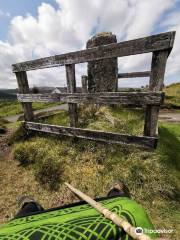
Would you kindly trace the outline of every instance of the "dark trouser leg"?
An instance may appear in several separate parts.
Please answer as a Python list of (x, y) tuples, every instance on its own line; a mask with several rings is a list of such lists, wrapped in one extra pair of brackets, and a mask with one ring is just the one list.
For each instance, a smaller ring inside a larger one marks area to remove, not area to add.
[(39, 204), (35, 202), (27, 202), (29, 203), (25, 203), (15, 216), (15, 218), (23, 217), (27, 215), (31, 215), (29, 214), (36, 212), (40, 212), (44, 210), (42, 206)]

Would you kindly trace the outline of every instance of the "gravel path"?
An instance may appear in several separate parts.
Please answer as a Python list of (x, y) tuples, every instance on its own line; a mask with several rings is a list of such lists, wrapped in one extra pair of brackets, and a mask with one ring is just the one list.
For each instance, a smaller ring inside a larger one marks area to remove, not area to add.
[(180, 122), (180, 112), (163, 111), (160, 111), (159, 117), (159, 121), (176, 122)]

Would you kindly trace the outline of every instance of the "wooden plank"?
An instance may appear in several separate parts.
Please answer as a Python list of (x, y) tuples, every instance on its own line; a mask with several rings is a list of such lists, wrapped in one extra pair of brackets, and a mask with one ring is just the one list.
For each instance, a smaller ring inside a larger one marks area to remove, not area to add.
[[(15, 74), (17, 75), (16, 76), (19, 89), (19, 93), (22, 94), (28, 94), (29, 92), (29, 88), (27, 76), (26, 72), (19, 72)], [(34, 118), (32, 106), (32, 103), (28, 102), (22, 102), (22, 106), (24, 113), (24, 119), (27, 121), (33, 121)]]
[(94, 104), (118, 104), (124, 106), (129, 106), (131, 105), (136, 106), (153, 105), (157, 105), (159, 106), (163, 101), (164, 97), (164, 93), (160, 92), (103, 92), (99, 93), (70, 93), (48, 94), (19, 94), (17, 99), (21, 102), (57, 102), (61, 101), (65, 103), (77, 104), (81, 103)]
[(81, 78), (82, 88), (82, 93), (87, 93), (88, 91), (88, 77), (85, 75), (84, 74)]
[(44, 58), (33, 60), (15, 64), (12, 65), (13, 72), (26, 71), (45, 68), (61, 66), (63, 65), (80, 63), (103, 59), (106, 58), (120, 57), (151, 52), (159, 50), (171, 49), (173, 46), (175, 32), (169, 32), (147, 37), (137, 39), (123, 42), (106, 45), (79, 51), (65, 54), (52, 56)]
[(167, 50), (165, 51), (158, 51), (154, 52), (152, 57), (151, 74), (149, 88), (150, 91), (161, 91), (163, 87), (164, 79), (166, 64), (169, 53), (169, 51)]
[(29, 102), (60, 102), (62, 98), (61, 99), (61, 94), (62, 96), (66, 95), (70, 95), (71, 94), (56, 93), (48, 94), (50, 93), (47, 93), (43, 94), (17, 94), (17, 98), (19, 102), (26, 102), (24, 103)]
[[(164, 50), (166, 51), (157, 51), (153, 53), (151, 68), (151, 72), (149, 88), (150, 91), (158, 91), (162, 90), (163, 86), (165, 70), (166, 66), (167, 59), (169, 54), (168, 50)], [(159, 108), (158, 106), (147, 106), (146, 111), (145, 118), (144, 131), (144, 135), (147, 136), (155, 136), (157, 132), (157, 124), (158, 120)]]
[(135, 144), (140, 145), (145, 147), (154, 148), (156, 147), (157, 140), (158, 139), (153, 137), (135, 136), (120, 134), (110, 132), (98, 131), (86, 129), (77, 128), (60, 126), (45, 124), (30, 122), (25, 122), (25, 127), (30, 130), (47, 133), (50, 133), (59, 135), (63, 135), (73, 137), (77, 137), (79, 138), (92, 140), (109, 143), (122, 144)]
[[(75, 70), (75, 65), (73, 64), (69, 65), (66, 65), (66, 71), (67, 87), (67, 92), (70, 93), (75, 93), (76, 91), (76, 87)], [(78, 117), (77, 108), (77, 104), (73, 103), (68, 103), (69, 110), (70, 126), (72, 127), (76, 127), (78, 123)]]
[(150, 73), (152, 72), (149, 71), (145, 71), (141, 72), (137, 72), (125, 73), (120, 73), (118, 74), (118, 78), (130, 78), (145, 77), (150, 77)]

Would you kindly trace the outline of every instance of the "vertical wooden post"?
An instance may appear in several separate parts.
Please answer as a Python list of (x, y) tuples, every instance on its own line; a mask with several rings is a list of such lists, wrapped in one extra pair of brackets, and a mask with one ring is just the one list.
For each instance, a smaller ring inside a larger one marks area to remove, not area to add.
[[(75, 64), (69, 64), (71, 65), (66, 65), (66, 70), (67, 86), (67, 92), (70, 93), (75, 93), (76, 91), (76, 87), (75, 70)], [(78, 119), (77, 108), (77, 104), (71, 103), (68, 104), (69, 108), (70, 125), (72, 127), (77, 127)]]
[(81, 78), (82, 86), (82, 93), (87, 93), (88, 91), (88, 86), (87, 88), (88, 81), (88, 77), (85, 75), (84, 74)]
[[(151, 68), (150, 80), (149, 89), (151, 91), (157, 92), (155, 91), (161, 91), (163, 87), (164, 77), (166, 64), (169, 52), (168, 50), (163, 50), (165, 51), (157, 51), (153, 52)], [(148, 105), (146, 108), (145, 122), (144, 129), (144, 135), (147, 136), (155, 136), (157, 131), (157, 126), (159, 110), (159, 106), (156, 106)]]
[[(28, 94), (29, 92), (29, 87), (28, 82), (27, 75), (25, 71), (21, 71), (23, 72), (17, 72), (15, 73), (16, 75), (18, 85), (19, 89), (19, 93), (22, 94)], [(22, 107), (24, 112), (24, 117), (25, 121), (33, 121), (34, 119), (33, 111), (32, 107), (32, 103), (22, 103)]]

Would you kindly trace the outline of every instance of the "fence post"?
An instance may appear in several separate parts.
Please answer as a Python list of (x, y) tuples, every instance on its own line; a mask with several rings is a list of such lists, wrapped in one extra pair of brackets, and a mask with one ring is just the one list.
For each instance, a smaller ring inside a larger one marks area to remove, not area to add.
[(87, 87), (88, 81), (88, 77), (86, 75), (82, 75), (81, 79), (82, 85), (82, 93), (87, 93), (88, 91), (88, 85)]
[[(22, 94), (28, 94), (29, 92), (29, 87), (28, 82), (27, 75), (25, 71), (21, 71), (23, 72), (17, 72), (15, 73), (16, 75), (18, 85), (19, 89), (19, 93)], [(33, 111), (32, 107), (32, 103), (22, 103), (21, 102), (24, 113), (24, 117), (25, 121), (33, 121), (34, 119)]]
[[(75, 64), (68, 64), (70, 65), (66, 65), (66, 71), (67, 87), (67, 92), (70, 93), (75, 93), (76, 91), (76, 87), (75, 70)], [(71, 103), (68, 104), (69, 109), (70, 125), (72, 127), (77, 127), (78, 119), (77, 108), (77, 104)]]
[[(151, 67), (150, 82), (149, 86), (149, 90), (154, 92), (159, 91), (161, 91), (163, 87), (164, 77), (166, 64), (169, 53), (168, 49), (163, 51), (157, 51), (153, 52)], [(158, 106), (147, 105), (146, 110), (145, 118), (144, 131), (144, 135), (146, 136), (150, 136), (152, 137), (156, 135), (157, 131), (157, 127), (159, 110), (160, 107)]]

